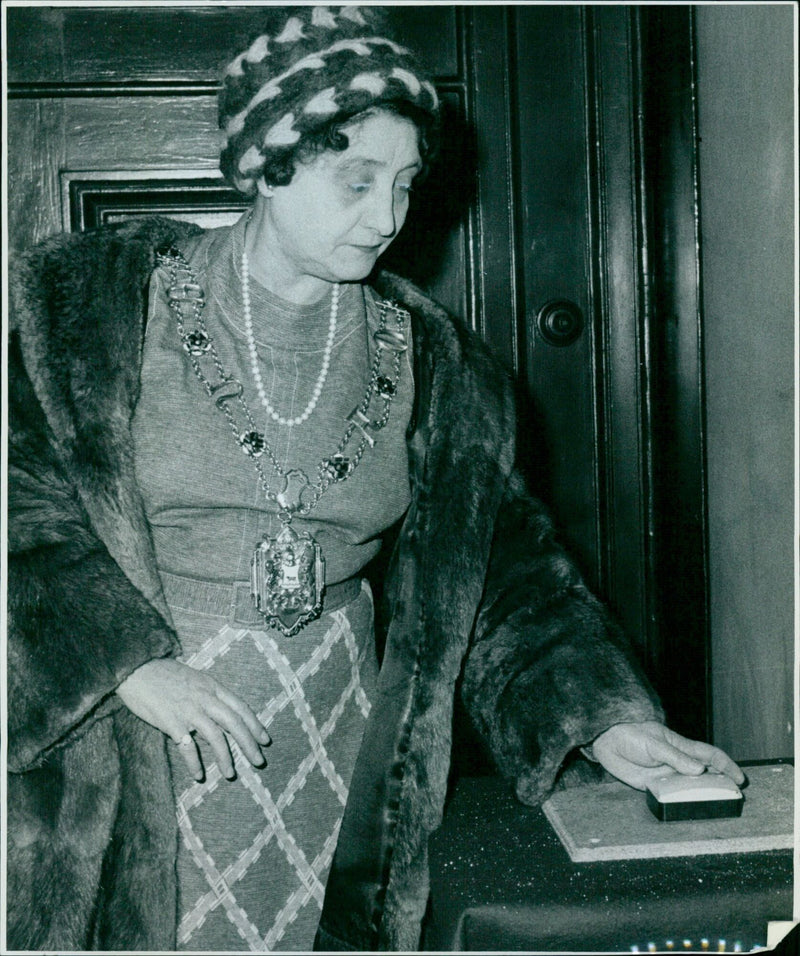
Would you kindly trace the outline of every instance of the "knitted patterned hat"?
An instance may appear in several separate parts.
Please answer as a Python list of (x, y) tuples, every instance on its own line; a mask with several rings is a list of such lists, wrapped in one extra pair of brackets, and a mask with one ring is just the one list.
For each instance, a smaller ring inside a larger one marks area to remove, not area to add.
[(244, 195), (253, 195), (268, 159), (278, 151), (291, 152), (304, 135), (326, 126), (336, 115), (347, 117), (382, 103), (406, 101), (435, 116), (439, 108), (433, 84), (420, 73), (410, 51), (371, 29), (372, 11), (356, 7), (341, 7), (337, 14), (327, 7), (284, 7), (286, 18), (275, 35), (261, 35), (227, 66), (219, 99), (219, 125), (226, 138), (219, 166), (230, 183)]

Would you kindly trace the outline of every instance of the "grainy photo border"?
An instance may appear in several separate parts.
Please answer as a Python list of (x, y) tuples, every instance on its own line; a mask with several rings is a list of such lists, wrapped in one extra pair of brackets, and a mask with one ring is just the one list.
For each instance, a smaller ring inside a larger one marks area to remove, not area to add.
[[(144, 180), (141, 169), (62, 169), (59, 176), (62, 224), (63, 230), (82, 229), (152, 213), (165, 214), (207, 227), (232, 224), (245, 205), (215, 170), (203, 165), (195, 169), (151, 169)], [(798, 8), (787, 0), (772, 5), (794, 8), (794, 229), (793, 236), (794, 336), (792, 344), (794, 360), (793, 429), (793, 549), (794, 679), (793, 683), (795, 792), (794, 811), (794, 887), (792, 916), (774, 927), (768, 945), (776, 945), (781, 937), (800, 921), (800, 767), (800, 734), (796, 733), (800, 714), (800, 487), (800, 312), (800, 252), (797, 235), (800, 183), (797, 142), (800, 117), (798, 106)], [(3, 678), (0, 682), (0, 713), (4, 732), (8, 711), (6, 675), (6, 635), (8, 623), (7, 556), (8, 381), (5, 344), (8, 336), (9, 204), (9, 152), (8, 87), (8, 39), (6, 27), (8, 8), (40, 5), (34, 0), (3, 0), (0, 45), (2, 68), (2, 144), (0, 197), (2, 201), (2, 367), (0, 469), (0, 639)], [(490, 326), (487, 333), (487, 319), (478, 302), (480, 290), (492, 280), (468, 263), (464, 267), (464, 309), (473, 328), (497, 339), (495, 343), (515, 369), (526, 366), (525, 348), (534, 348), (518, 328), (506, 338)], [(54, 0), (46, 6), (111, 8), (224, 6), (229, 7), (253, 7), (270, 6), (253, 0), (104, 0)], [(0, 951), (6, 952), (6, 898), (5, 861), (7, 857), (7, 777), (8, 746), (5, 732), (0, 735), (0, 860), (3, 866), (0, 875)], [(472, 217), (454, 244), (469, 248), (477, 241), (492, 242), (482, 231), (485, 225)], [(520, 323), (537, 318), (526, 315), (523, 301), (517, 303)], [(612, 0), (587, 6), (649, 6), (645, 4), (619, 4)], [(677, 6), (723, 6), (710, 0)], [(537, 1), (506, 4), (510, 6), (549, 6)], [(723, 4), (732, 7), (759, 6), (748, 1)], [(754, 316), (752, 321), (769, 324), (772, 316)], [(422, 6), (414, 3), (388, 3), (375, 6)], [(451, 285), (441, 292), (456, 299)], [(462, 253), (449, 250), (453, 262)], [(540, 337), (536, 337), (535, 348), (543, 348)], [(463, 3), (452, 6), (476, 6), (480, 4)], [(552, 6), (577, 6), (561, 2)], [(306, 4), (288, 3), (284, 6), (302, 6)]]

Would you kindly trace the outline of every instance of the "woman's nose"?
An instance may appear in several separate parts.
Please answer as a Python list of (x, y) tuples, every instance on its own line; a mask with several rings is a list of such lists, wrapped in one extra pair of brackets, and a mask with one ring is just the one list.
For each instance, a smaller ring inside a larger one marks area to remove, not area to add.
[(367, 214), (367, 225), (382, 238), (387, 239), (392, 237), (397, 229), (397, 219), (395, 205), (395, 199), (392, 190), (375, 190)]

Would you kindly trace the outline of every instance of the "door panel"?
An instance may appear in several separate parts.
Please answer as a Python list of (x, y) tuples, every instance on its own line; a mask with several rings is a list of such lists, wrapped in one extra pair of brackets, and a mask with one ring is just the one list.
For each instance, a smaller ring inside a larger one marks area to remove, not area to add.
[[(122, 93), (137, 83), (164, 90), (189, 84), (213, 94), (219, 74), (231, 58), (259, 33), (270, 32), (270, 6), (152, 6), (148, 9), (57, 7), (35, 4), (30, 8), (20, 7), (8, 9), (8, 59), (14, 70), (8, 80), (60, 96), (72, 85), (96, 91), (104, 84), (110, 89), (117, 87)], [(443, 81), (459, 76), (458, 7), (437, 4), (406, 8), (397, 24), (398, 38), (418, 51), (423, 62), (436, 77)]]
[[(530, 410), (540, 421), (542, 461), (530, 460), (538, 490), (554, 510), (570, 544), (595, 588), (600, 584), (598, 505), (597, 440), (593, 379), (596, 351), (591, 298), (589, 180), (586, 120), (584, 17), (580, 6), (543, 7), (535, 17), (527, 9), (514, 9), (511, 34), (516, 68), (517, 144), (516, 167), (519, 200), (516, 218), (520, 281), (518, 296), (525, 334), (524, 370), (533, 405)], [(537, 317), (548, 302), (573, 302), (583, 318), (584, 330), (573, 343), (560, 345), (546, 341), (537, 326)]]

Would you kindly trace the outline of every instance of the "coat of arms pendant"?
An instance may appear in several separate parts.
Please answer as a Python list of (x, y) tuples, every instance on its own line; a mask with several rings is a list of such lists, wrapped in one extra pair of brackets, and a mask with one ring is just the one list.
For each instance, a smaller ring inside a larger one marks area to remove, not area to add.
[(297, 533), (288, 524), (274, 537), (265, 537), (255, 549), (251, 562), (251, 593), (256, 607), (269, 626), (279, 629), (287, 637), (295, 636), (304, 625), (321, 615), (324, 586), (324, 561), (319, 544), (309, 532)]

